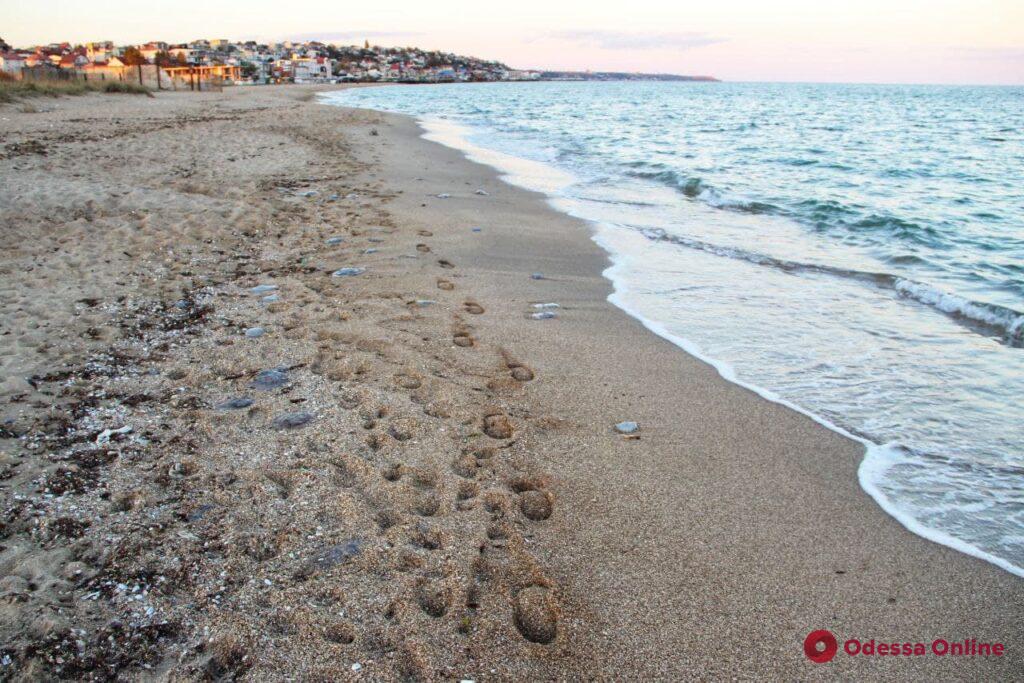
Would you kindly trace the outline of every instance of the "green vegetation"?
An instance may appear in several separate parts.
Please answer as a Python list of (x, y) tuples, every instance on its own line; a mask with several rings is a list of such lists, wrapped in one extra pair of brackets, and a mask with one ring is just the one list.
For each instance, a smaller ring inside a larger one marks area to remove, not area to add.
[(116, 81), (50, 80), (36, 81), (16, 81), (0, 79), (0, 103), (9, 103), (25, 98), (47, 96), (52, 97), (81, 95), (94, 92), (107, 93), (138, 94), (153, 97), (152, 93), (148, 88), (136, 83)]

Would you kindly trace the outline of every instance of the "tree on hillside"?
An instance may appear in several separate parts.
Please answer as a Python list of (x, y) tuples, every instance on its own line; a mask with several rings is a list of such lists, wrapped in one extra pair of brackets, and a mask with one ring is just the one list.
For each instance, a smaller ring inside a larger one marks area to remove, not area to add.
[(130, 66), (144, 65), (148, 63), (145, 57), (141, 53), (139, 49), (133, 46), (129, 46), (124, 51), (121, 60), (125, 65)]
[(187, 66), (187, 61), (183, 54), (179, 52), (175, 55), (173, 55), (167, 51), (160, 51), (155, 55), (154, 62), (158, 65), (165, 68), (174, 67), (180, 67)]
[(11, 47), (1, 36), (0, 38), (0, 52), (5, 52), (10, 51)]

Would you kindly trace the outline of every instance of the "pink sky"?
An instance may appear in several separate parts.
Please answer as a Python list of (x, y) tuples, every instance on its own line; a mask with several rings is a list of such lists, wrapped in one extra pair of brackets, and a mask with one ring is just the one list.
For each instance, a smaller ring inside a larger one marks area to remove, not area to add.
[(159, 0), (133, 4), (118, 0), (0, 0), (0, 36), (18, 47), (62, 40), (77, 42), (108, 39), (120, 43), (154, 40), (187, 41), (198, 37), (273, 40), (316, 37), (348, 44), (368, 39), (381, 45), (413, 45), (502, 60), (512, 67), (663, 72), (712, 75), (728, 80), (1024, 84), (1024, 0), (777, 0), (768, 3), (745, 0), (703, 0), (696, 2), (637, 0), (630, 2), (519, 0), (512, 4), (465, 0), (434, 2), (399, 0), (371, 3), (312, 0), (288, 4), (277, 0), (225, 0), (197, 5)]

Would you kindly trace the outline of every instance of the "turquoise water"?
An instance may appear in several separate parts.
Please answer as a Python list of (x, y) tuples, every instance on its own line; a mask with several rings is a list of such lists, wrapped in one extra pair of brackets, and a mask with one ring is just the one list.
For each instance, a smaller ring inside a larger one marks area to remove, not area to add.
[(416, 115), (432, 137), (506, 171), (510, 181), (548, 193), (556, 207), (593, 222), (596, 240), (610, 253), (616, 303), (663, 336), (716, 365), (725, 376), (793, 406), (864, 442), (868, 451), (860, 471), (861, 486), (911, 530), (1024, 575), (1024, 241), (1024, 88), (773, 84), (631, 83), (547, 83), (396, 87), (350, 90), (324, 96), (330, 102)]

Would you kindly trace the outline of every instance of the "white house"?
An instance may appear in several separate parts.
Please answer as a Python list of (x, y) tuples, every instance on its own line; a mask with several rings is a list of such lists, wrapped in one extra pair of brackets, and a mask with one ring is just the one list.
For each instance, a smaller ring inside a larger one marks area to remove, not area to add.
[(319, 81), (325, 81), (333, 77), (333, 60), (325, 57), (317, 57), (315, 58), (306, 58), (294, 59), (291, 61), (292, 75), (296, 82)]
[(26, 66), (25, 60), (25, 56), (12, 52), (0, 52), (0, 71), (13, 75), (20, 75), (22, 68)]

